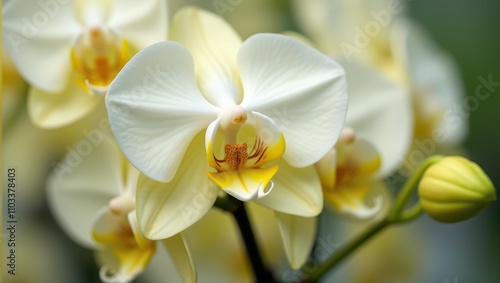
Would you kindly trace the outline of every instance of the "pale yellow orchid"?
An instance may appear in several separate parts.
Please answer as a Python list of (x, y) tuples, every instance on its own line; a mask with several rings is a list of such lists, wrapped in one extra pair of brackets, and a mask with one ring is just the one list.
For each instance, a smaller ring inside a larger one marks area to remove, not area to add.
[[(101, 266), (100, 277), (103, 282), (129, 282), (142, 273), (157, 249), (157, 242), (144, 238), (138, 227), (135, 209), (135, 189), (139, 172), (128, 163), (122, 155), (114, 141), (110, 138), (106, 138), (98, 145), (93, 148), (92, 152), (83, 159), (79, 166), (62, 175), (55, 171), (48, 180), (48, 196), (50, 207), (61, 226), (76, 243), (97, 251)], [(179, 234), (162, 242), (170, 252), (172, 259), (185, 282), (196, 282), (196, 276), (189, 251), (183, 235)], [(62, 166), (72, 158), (68, 155), (59, 166)]]
[[(286, 36), (270, 34), (257, 34), (243, 42), (230, 26), (219, 16), (188, 6), (174, 16), (170, 32), (171, 41), (154, 44), (138, 53), (121, 71), (111, 86), (106, 99), (112, 130), (122, 150), (132, 164), (142, 172), (137, 190), (137, 213), (140, 226), (146, 237), (153, 239), (167, 238), (180, 232), (198, 220), (211, 208), (221, 189), (241, 201), (253, 201), (275, 210), (288, 246), (304, 250), (290, 253), (292, 265), (296, 268), (303, 264), (314, 239), (315, 217), (322, 211), (322, 199), (320, 182), (312, 166), (334, 145), (340, 133), (347, 105), (347, 96), (343, 70), (336, 62), (312, 48)], [(292, 234), (308, 239), (307, 243), (293, 240)], [(301, 222), (308, 222), (307, 229), (299, 229)]]
[[(370, 68), (353, 61), (339, 60), (345, 69), (350, 91), (350, 105), (346, 120), (346, 125), (336, 146), (315, 165), (322, 181), (325, 202), (331, 205), (338, 212), (358, 218), (370, 218), (382, 211), (382, 195), (386, 195), (380, 190), (388, 190), (382, 179), (393, 173), (402, 162), (411, 142), (413, 120), (411, 108), (410, 94), (402, 87), (396, 84)], [(373, 201), (368, 196), (378, 195), (371, 207), (366, 203)]]
[(347, 61), (358, 60), (374, 67), (393, 80), (406, 87), (411, 94), (414, 117), (414, 137), (422, 141), (426, 140), (432, 143), (428, 154), (432, 154), (439, 144), (457, 145), (463, 141), (467, 132), (467, 115), (463, 115), (457, 107), (463, 103), (465, 93), (456, 64), (449, 54), (438, 46), (421, 26), (405, 16), (405, 3), (400, 1), (384, 0), (369, 1), (365, 0), (315, 0), (307, 1), (295, 0), (294, 9), (300, 26), (315, 40), (322, 50), (336, 56), (343, 56)]
[(103, 103), (103, 95), (118, 72), (133, 54), (144, 47), (167, 38), (167, 17), (166, 2), (162, 0), (134, 1), (87, 1), (83, 0), (67, 1), (58, 0), (48, 1), (32, 1), (6, 1), (3, 5), (3, 30), (5, 46), (22, 76), (31, 86), (28, 98), (28, 108), (31, 119), (37, 125), (44, 128), (60, 127), (71, 123), (87, 115), (98, 105)]
[[(187, 5), (195, 5), (209, 11), (217, 14), (225, 19), (238, 33), (243, 39), (257, 33), (268, 32), (278, 33), (286, 28), (290, 25), (287, 15), (287, 11), (284, 7), (283, 3), (278, 3), (277, 1), (261, 0), (243, 1), (245, 0), (221, 0), (217, 1), (195, 0), (188, 1), (180, 0), (169, 0), (169, 10), (174, 12)], [(254, 20), (257, 15), (259, 20)]]

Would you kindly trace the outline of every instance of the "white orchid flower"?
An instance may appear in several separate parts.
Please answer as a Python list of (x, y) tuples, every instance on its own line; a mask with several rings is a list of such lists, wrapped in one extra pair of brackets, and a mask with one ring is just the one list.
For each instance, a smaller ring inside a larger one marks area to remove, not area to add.
[[(157, 242), (145, 238), (139, 230), (135, 209), (135, 190), (139, 172), (128, 163), (119, 150), (115, 142), (106, 137), (99, 145), (95, 146), (90, 154), (84, 157), (79, 165), (63, 175), (55, 173), (50, 176), (48, 183), (48, 196), (50, 207), (61, 226), (74, 241), (83, 246), (94, 250), (98, 253), (101, 264), (100, 278), (104, 282), (130, 282), (143, 272), (156, 250)], [(185, 282), (194, 282), (196, 277), (189, 250), (183, 236), (179, 234), (163, 241)], [(73, 158), (70, 153), (59, 166), (63, 166)]]
[(258, 34), (243, 42), (230, 26), (218, 16), (195, 8), (185, 8), (174, 16), (170, 32), (172, 41), (154, 44), (140, 52), (124, 67), (111, 86), (106, 99), (112, 129), (120, 147), (132, 164), (145, 175), (139, 178), (137, 198), (139, 224), (146, 237), (153, 239), (167, 238), (183, 230), (206, 214), (219, 194), (219, 188), (241, 201), (255, 201), (276, 211), (314, 220), (322, 208), (321, 186), (312, 166), (334, 145), (340, 133), (347, 105), (347, 96), (343, 70), (335, 61), (304, 44), (282, 35)]
[(102, 95), (105, 94), (109, 85), (119, 71), (135, 52), (153, 43), (167, 39), (167, 17), (166, 2), (161, 0), (133, 1), (92, 0), (58, 1), (12, 1), (3, 3), (3, 31), (4, 44), (19, 71), (26, 80), (32, 86), (29, 93), (28, 106), (29, 113), (34, 123), (41, 127), (48, 128), (60, 127), (76, 121), (91, 112), (97, 105), (102, 104)]
[[(304, 44), (282, 35), (258, 34), (243, 42), (230, 26), (219, 17), (195, 8), (186, 8), (176, 13), (170, 31), (171, 39), (177, 41), (157, 43), (141, 51), (125, 66), (111, 86), (106, 99), (111, 125), (119, 145), (127, 157), (144, 175), (139, 178), (137, 194), (137, 212), (139, 224), (145, 236), (151, 239), (167, 238), (184, 230), (206, 214), (221, 191), (217, 187), (241, 201), (254, 201), (277, 212), (292, 265), (296, 267), (303, 264), (314, 241), (315, 229), (298, 229), (300, 223), (308, 222), (307, 228), (314, 227), (315, 217), (322, 211), (323, 203), (320, 183), (313, 166), (335, 143), (340, 133), (347, 105), (347, 94), (342, 68), (330, 58)], [(301, 237), (290, 237), (298, 230)]]
[(383, 202), (382, 193), (376, 197), (372, 205), (367, 204), (372, 199), (367, 199), (369, 195), (373, 195), (373, 190), (384, 187), (382, 179), (395, 171), (404, 159), (411, 142), (413, 121), (410, 96), (405, 88), (385, 78), (377, 72), (354, 61), (349, 63), (344, 60), (339, 60), (346, 71), (347, 80), (350, 87), (350, 105), (346, 120), (346, 125), (338, 142), (332, 150), (315, 165), (321, 178), (325, 201), (340, 213), (363, 219), (370, 218), (381, 212)]
[(414, 117), (414, 137), (422, 141), (427, 140), (435, 144), (456, 145), (462, 142), (466, 136), (468, 130), (467, 115), (463, 115), (459, 106), (464, 103), (465, 91), (456, 64), (449, 54), (438, 46), (421, 26), (405, 17), (405, 3), (400, 1), (378, 0), (374, 1), (366, 0), (353, 1), (347, 0), (319, 0), (303, 1), (297, 0), (293, 2), (295, 14), (301, 27), (315, 40), (322, 50), (338, 56), (342, 55), (347, 60), (358, 60), (370, 65), (381, 71), (390, 78), (405, 86), (411, 92)]

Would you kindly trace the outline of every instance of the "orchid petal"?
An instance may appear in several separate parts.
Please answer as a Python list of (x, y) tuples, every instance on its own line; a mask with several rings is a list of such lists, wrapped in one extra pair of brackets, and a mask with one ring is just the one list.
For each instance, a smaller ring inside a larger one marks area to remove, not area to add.
[(282, 237), (280, 233), (280, 229), (277, 221), (275, 212), (272, 210), (263, 206), (259, 205), (254, 202), (246, 202), (244, 205), (248, 215), (252, 228), (254, 232), (263, 256), (264, 260), (270, 269), (276, 270), (282, 266), (285, 254)]
[[(95, 146), (88, 156), (83, 156), (79, 154), (80, 147), (71, 148), (63, 160), (56, 166), (47, 183), (48, 191), (48, 200), (54, 215), (63, 228), (74, 241), (86, 247), (94, 247), (94, 241), (91, 237), (91, 229), (96, 213), (112, 199), (121, 193), (121, 159), (120, 152), (117, 146), (112, 140), (103, 138), (100, 144)], [(84, 144), (83, 140), (76, 146)]]
[(127, 218), (127, 215), (117, 215), (111, 212), (107, 207), (103, 207), (96, 215), (91, 232), (94, 239), (98, 244), (112, 246), (132, 245), (136, 245), (135, 237), (132, 230)]
[(371, 183), (367, 183), (367, 184), (355, 186), (339, 188), (336, 192), (325, 192), (324, 197), (326, 202), (335, 208), (335, 210), (342, 214), (350, 216), (359, 219), (367, 219), (379, 214), (383, 207), (383, 197), (374, 197), (372, 206), (365, 203), (365, 197), (371, 189)]
[[(132, 281), (144, 271), (152, 257), (156, 249), (156, 245), (152, 245), (145, 249), (140, 249), (136, 247), (119, 247), (111, 250), (111, 256), (117, 257), (109, 263), (104, 262), (99, 273), (101, 281), (105, 283), (127, 283)], [(118, 260), (118, 267), (116, 264)]]
[(62, 91), (55, 93), (48, 93), (32, 86), (28, 95), (28, 112), (33, 123), (42, 128), (48, 128), (48, 129), (61, 127), (72, 123), (84, 117), (95, 109), (101, 104), (103, 104), (103, 97), (89, 95), (81, 86), (76, 83), (76, 74), (74, 74)]
[[(351, 143), (343, 144), (338, 144), (336, 147), (337, 164), (336, 168), (337, 172), (337, 183), (344, 181), (340, 179), (347, 177), (342, 175), (350, 174), (355, 178), (363, 181), (367, 178), (373, 178), (379, 170), (383, 161), (379, 152), (372, 143), (359, 134)], [(346, 174), (339, 174), (344, 173)]]
[[(249, 158), (245, 167), (259, 167), (271, 161), (279, 159), (285, 151), (285, 142), (284, 138), (283, 133), (279, 131), (278, 127), (274, 121), (268, 117), (264, 115), (257, 112), (252, 112), (255, 122), (256, 139), (255, 143), (261, 143), (252, 145), (257, 152), (259, 150), (259, 146), (265, 150), (265, 152), (257, 158)], [(250, 154), (254, 151), (252, 150)]]
[(392, 82), (378, 74), (373, 70), (353, 61), (349, 63), (341, 59), (339, 61), (345, 69), (349, 86), (350, 104), (346, 120), (346, 124), (367, 137), (375, 146), (380, 152), (383, 162), (380, 172), (380, 176), (386, 176), (396, 169), (403, 159), (411, 143), (413, 123), (411, 104), (409, 94), (403, 87)]
[(71, 68), (70, 53), (72, 38), (79, 33), (80, 28), (74, 18), (72, 1), (59, 1), (32, 3), (28, 3), (14, 0), (5, 2), (3, 6), (3, 41), (8, 52), (22, 76), (33, 86), (48, 92), (61, 92), (68, 81)]
[(331, 188), (335, 187), (336, 178), (337, 158), (337, 153), (335, 148), (332, 148), (318, 163), (314, 164), (320, 178), (321, 183), (323, 187)]
[(113, 1), (113, 12), (110, 19), (109, 26), (115, 29), (134, 47), (138, 50), (157, 42), (162, 41), (167, 39), (168, 29), (167, 2), (163, 0), (148, 0), (139, 2), (132, 0), (121, 0), (119, 1)]
[(172, 180), (191, 140), (212, 121), (216, 118), (219, 110), (205, 100), (199, 91), (194, 79), (193, 60), (187, 49), (178, 43), (172, 42), (160, 42), (152, 45), (144, 49), (131, 59), (118, 75), (111, 86), (106, 97), (106, 103), (113, 132), (123, 152), (134, 166), (144, 174), (155, 180), (166, 182)]
[(323, 207), (323, 202), (321, 184), (313, 166), (302, 168), (295, 168), (286, 163), (282, 158), (273, 164), (278, 165), (279, 169), (273, 178), (274, 186), (272, 191), (265, 197), (254, 201), (254, 202), (271, 209), (284, 213), (306, 217), (317, 216), (321, 211)]
[(217, 196), (219, 189), (205, 176), (208, 169), (203, 146), (203, 137), (200, 133), (193, 141), (189, 147), (181, 163), (177, 173), (171, 182), (167, 183), (160, 183), (141, 175), (138, 182), (136, 199), (137, 205), (137, 212), (140, 229), (148, 239), (164, 239), (172, 236), (182, 231), (200, 219), (212, 206)]
[(179, 272), (185, 283), (193, 283), (197, 281), (197, 277), (191, 253), (189, 244), (186, 237), (182, 232), (178, 234), (163, 240), (163, 242), (169, 253), (176, 267)]
[(216, 137), (222, 118), (218, 117), (216, 120), (209, 124), (206, 130), (205, 141), (206, 154), (208, 165), (213, 168), (215, 168), (219, 170), (228, 170), (227, 166), (223, 166), (227, 164), (221, 164), (217, 161), (215, 156), (217, 152), (214, 152), (216, 145)]
[(81, 25), (89, 27), (97, 25), (101, 25), (106, 24), (109, 20), (111, 13), (114, 4), (112, 0), (75, 0), (73, 4), (74, 6), (74, 15)]
[(155, 253), (144, 272), (141, 274), (140, 279), (143, 282), (163, 282), (167, 277), (169, 282), (174, 282), (179, 283), (184, 282), (180, 275), (173, 261), (171, 256), (168, 252), (166, 248), (162, 243), (158, 243)]
[(129, 224), (135, 240), (139, 248), (145, 248), (149, 245), (151, 244), (151, 240), (148, 239), (144, 237), (142, 232), (140, 229), (137, 218), (137, 214), (135, 210), (134, 210), (127, 214), (128, 222)]
[[(339, 52), (344, 51), (345, 45), (349, 44), (348, 46), (352, 44), (355, 38), (353, 32), (355, 28), (360, 27), (372, 20), (371, 11), (381, 9), (386, 7), (380, 5), (382, 1), (384, 5), (387, 0), (377, 1), (372, 0), (359, 2), (348, 1), (312, 0), (307, 1), (297, 0), (292, 0), (292, 6), (295, 17), (302, 30), (309, 35), (321, 46), (320, 50), (331, 52)], [(362, 49), (363, 53), (369, 52), (371, 48)], [(354, 50), (358, 50), (357, 45), (352, 47)], [(383, 36), (385, 31), (380, 31), (383, 33), (377, 36)], [(346, 56), (352, 55), (346, 52)], [(362, 51), (352, 53), (357, 54)], [(371, 38), (372, 40), (377, 38)]]
[(123, 155), (123, 168), (124, 184), (124, 192), (122, 193), (125, 193), (134, 197), (135, 198), (137, 184), (140, 173), (140, 172), (127, 161)]
[[(199, 283), (218, 282), (252, 282), (253, 276), (247, 257), (244, 246), (241, 242), (241, 235), (237, 225), (233, 218), (232, 214), (226, 212), (218, 209), (211, 209), (203, 218), (184, 232), (189, 236), (189, 241), (196, 268)], [(271, 212), (270, 221), (273, 217)], [(276, 234), (279, 234), (276, 228)]]
[(170, 39), (181, 43), (187, 47), (193, 56), (196, 65), (195, 68), (197, 81), (203, 93), (208, 101), (222, 108), (238, 104), (242, 99), (242, 95), (241, 84), (238, 75), (236, 61), (237, 53), (241, 44), (241, 40), (237, 33), (221, 17), (194, 7), (188, 7), (182, 9), (174, 15), (170, 32)]
[(373, 186), (373, 182), (381, 165), (381, 159), (377, 149), (362, 136), (357, 136), (354, 140), (349, 143), (337, 143), (336, 150), (337, 155), (336, 178), (334, 186), (330, 187), (323, 183), (325, 201), (341, 213), (353, 216), (359, 219), (366, 219), (378, 214), (382, 208), (382, 197), (376, 196), (374, 206), (368, 206), (365, 201)]
[(276, 216), (283, 241), (287, 258), (290, 265), (293, 269), (299, 269), (304, 265), (311, 252), (315, 239), (317, 227), (317, 219), (314, 217), (303, 217), (292, 215), (276, 212)]
[[(111, 250), (111, 257), (109, 263), (105, 261), (101, 268), (100, 275), (102, 282), (129, 282), (142, 273), (148, 264), (156, 249), (155, 243), (144, 238), (137, 234), (133, 227), (137, 223), (131, 224), (129, 218), (135, 223), (135, 213), (132, 212), (127, 215), (117, 215), (113, 213), (107, 208), (103, 208), (98, 214), (92, 230), (92, 234), (95, 240), (105, 248)], [(140, 242), (136, 241), (139, 236)]]
[(456, 64), (449, 54), (448, 54), (433, 42), (429, 35), (417, 23), (407, 20), (401, 20), (396, 22), (397, 26), (394, 33), (394, 41), (399, 43), (398, 48), (402, 49), (399, 53), (409, 72), (410, 79), (416, 98), (422, 100), (424, 108), (423, 111), (437, 114), (439, 119), (437, 126), (441, 131), (441, 136), (445, 138), (442, 142), (446, 142), (457, 144), (463, 141), (467, 134), (468, 129), (467, 120), (464, 115), (454, 115), (452, 119), (448, 119), (448, 114), (445, 115), (444, 111), (453, 108), (453, 106), (462, 104), (465, 97), (465, 91)]
[(347, 87), (344, 77), (344, 71), (335, 61), (303, 43), (283, 35), (259, 34), (251, 37), (244, 42), (238, 54), (238, 62), (245, 95), (241, 105), (251, 111), (257, 111), (271, 118), (284, 134), (286, 143), (285, 160), (295, 167), (304, 167), (315, 163), (333, 147), (341, 131), (346, 113), (347, 107)]
[[(271, 180), (278, 170), (278, 166), (274, 166), (267, 168), (248, 168), (240, 169), (237, 171), (208, 172), (208, 177), (222, 189), (227, 193), (242, 201), (248, 201), (263, 198), (271, 192), (274, 186)], [(271, 186), (267, 187), (269, 182), (271, 182)]]
[[(344, 187), (336, 194), (329, 192), (324, 192), (325, 204), (331, 207), (333, 212), (340, 216), (354, 221), (348, 223), (358, 223), (365, 220), (372, 223), (375, 221), (383, 219), (389, 212), (394, 201), (394, 197), (391, 192), (394, 188), (390, 188), (391, 182), (391, 179), (387, 180), (374, 180), (366, 184), (348, 188)], [(398, 182), (401, 180), (392, 180), (394, 182)]]

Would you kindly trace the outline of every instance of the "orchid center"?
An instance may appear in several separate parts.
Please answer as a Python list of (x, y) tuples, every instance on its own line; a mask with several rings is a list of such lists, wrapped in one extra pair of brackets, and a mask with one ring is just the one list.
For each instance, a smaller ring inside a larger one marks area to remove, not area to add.
[[(326, 160), (324, 160), (317, 165), (318, 170), (322, 176), (323, 189), (325, 198), (336, 210), (351, 214), (363, 218), (367, 218), (377, 214), (381, 207), (381, 198), (377, 198), (373, 207), (368, 207), (364, 201), (371, 189), (373, 179), (380, 168), (381, 164), (381, 158), (377, 149), (362, 137), (358, 137), (354, 130), (350, 128), (344, 128), (335, 149), (335, 154), (328, 155)], [(333, 163), (331, 158), (337, 159)], [(333, 172), (327, 172), (331, 168)], [(331, 164), (335, 164), (333, 169)]]
[(335, 187), (337, 190), (348, 187), (355, 187), (365, 183), (370, 182), (371, 178), (377, 173), (381, 165), (381, 158), (377, 149), (376, 149), (364, 139), (356, 136), (355, 132), (344, 130), (342, 133), (336, 148), (337, 148), (337, 163), (335, 175)]
[[(100, 271), (100, 275), (104, 282), (130, 282), (130, 278), (134, 277), (137, 273), (142, 271), (146, 266), (155, 251), (156, 247), (155, 242), (145, 238), (135, 229), (131, 225), (126, 215), (119, 215), (107, 212), (101, 215), (96, 221), (92, 230), (93, 239), (103, 248), (109, 250), (117, 261), (117, 266), (103, 266)], [(116, 202), (120, 197), (115, 199)]]
[[(278, 166), (263, 167), (268, 163), (281, 157), (284, 153), (285, 143), (283, 135), (271, 119), (257, 112), (248, 112), (241, 106), (235, 106), (223, 111), (219, 117), (207, 130), (206, 148), (209, 165), (217, 171), (208, 173), (208, 177), (228, 193), (242, 200), (248, 200), (264, 196), (272, 189), (271, 179), (278, 170)], [(270, 188), (266, 188), (268, 184), (271, 184)]]
[(72, 58), (73, 66), (77, 72), (82, 75), (78, 80), (79, 84), (90, 94), (105, 94), (109, 85), (130, 57), (128, 48), (126, 43), (117, 33), (110, 29), (99, 25), (88, 28), (77, 38), (72, 48)]

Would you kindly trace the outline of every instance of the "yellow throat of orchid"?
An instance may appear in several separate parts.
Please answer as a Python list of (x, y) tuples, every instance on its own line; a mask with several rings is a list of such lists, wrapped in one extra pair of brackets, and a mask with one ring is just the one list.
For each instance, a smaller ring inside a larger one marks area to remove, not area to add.
[(377, 201), (373, 207), (368, 207), (365, 203), (365, 199), (372, 188), (373, 182), (377, 173), (381, 166), (381, 157), (378, 151), (362, 137), (357, 137), (354, 131), (347, 127), (343, 131), (335, 148), (316, 165), (322, 182), (325, 200), (338, 211), (346, 213), (362, 218), (370, 217), (378, 212), (381, 207), (381, 202)]
[(109, 202), (106, 213), (101, 214), (94, 225), (92, 232), (93, 239), (103, 248), (109, 250), (117, 261), (117, 266), (103, 266), (100, 272), (101, 280), (108, 282), (128, 282), (145, 269), (156, 249), (156, 243), (144, 237), (137, 228), (137, 223), (132, 224), (131, 219), (135, 218), (135, 212), (132, 216), (128, 215), (135, 210), (135, 202), (132, 196), (124, 194), (114, 198)]
[[(270, 118), (256, 112), (249, 113), (241, 106), (236, 106), (224, 111), (216, 122), (214, 127), (210, 127), (207, 131), (207, 141), (206, 145), (208, 164), (218, 172), (207, 172), (209, 178), (228, 193), (243, 201), (262, 197), (268, 193), (272, 187), (271, 179), (278, 170), (278, 166), (273, 166), (266, 168), (260, 168), (265, 164), (281, 157), (285, 149), (284, 137)], [(223, 147), (220, 142), (215, 143), (215, 136), (218, 131), (222, 135)], [(221, 155), (223, 149), (224, 158), (216, 157)], [(266, 187), (271, 181), (271, 188)], [(242, 139), (241, 135), (247, 137)]]
[(76, 40), (71, 50), (71, 55), (73, 66), (77, 72), (82, 75), (78, 80), (79, 85), (90, 94), (105, 94), (109, 85), (124, 65), (131, 57), (127, 42), (119, 37), (119, 35), (110, 29), (97, 25), (86, 29)]

